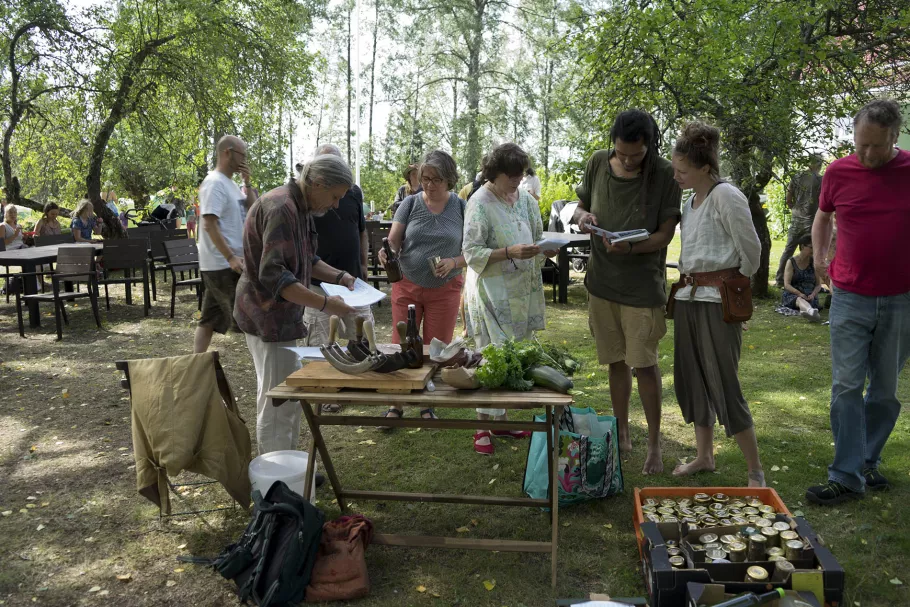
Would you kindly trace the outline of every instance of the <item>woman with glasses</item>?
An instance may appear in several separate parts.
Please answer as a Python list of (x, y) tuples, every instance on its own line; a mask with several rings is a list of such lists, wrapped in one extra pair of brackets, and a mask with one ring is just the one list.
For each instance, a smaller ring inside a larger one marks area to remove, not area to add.
[[(529, 156), (515, 143), (507, 143), (496, 147), (483, 161), (483, 177), (487, 183), (475, 192), (467, 206), (464, 235), (464, 253), (469, 268), (465, 294), (468, 324), (478, 348), (512, 339), (519, 341), (533, 338), (535, 331), (544, 329), (545, 304), (541, 274), (542, 257), (540, 248), (535, 243), (542, 237), (543, 226), (538, 204), (527, 191), (518, 188), (529, 165)], [(530, 432), (478, 430), (474, 437), (474, 451), (490, 456), (494, 451), (492, 437), (525, 438)], [(477, 408), (478, 419), (506, 420), (506, 410), (500, 409)]]
[[(395, 214), (388, 238), (393, 253), (399, 256), (403, 279), (392, 284), (392, 309), (393, 327), (400, 321), (407, 321), (408, 305), (415, 305), (418, 327), (423, 326), (422, 335), (425, 345), (435, 338), (447, 343), (451, 342), (458, 315), (461, 289), (464, 281), (461, 268), (465, 267), (462, 245), (465, 207), (466, 203), (453, 192), (458, 177), (456, 163), (448, 153), (438, 150), (428, 153), (417, 169), (419, 182), (424, 191), (405, 197)], [(402, 417), (403, 410), (392, 407), (384, 416)], [(422, 411), (423, 418), (436, 418), (431, 409)], [(380, 262), (385, 266), (387, 259), (384, 250), (379, 251)], [(398, 331), (392, 330), (393, 343), (399, 343)]]

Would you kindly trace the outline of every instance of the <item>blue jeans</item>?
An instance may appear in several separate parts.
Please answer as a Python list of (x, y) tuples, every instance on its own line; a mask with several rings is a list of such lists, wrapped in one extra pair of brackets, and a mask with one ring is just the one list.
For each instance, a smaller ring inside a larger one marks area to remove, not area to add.
[(862, 470), (879, 466), (882, 449), (895, 425), (901, 406), (897, 398), (898, 377), (910, 354), (910, 292), (895, 296), (877, 297), (864, 296), (834, 287), (830, 315), (832, 371), (831, 424), (835, 445), (835, 457), (828, 470), (829, 480), (836, 481), (855, 491), (864, 492), (865, 486)]

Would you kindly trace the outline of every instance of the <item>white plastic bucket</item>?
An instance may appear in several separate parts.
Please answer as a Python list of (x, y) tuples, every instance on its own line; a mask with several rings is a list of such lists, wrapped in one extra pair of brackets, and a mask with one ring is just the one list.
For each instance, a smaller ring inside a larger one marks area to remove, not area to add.
[[(249, 476), (253, 490), (259, 490), (264, 497), (273, 484), (277, 481), (282, 481), (293, 491), (303, 496), (304, 491), (306, 470), (308, 462), (308, 453), (295, 450), (281, 450), (267, 453), (259, 456), (251, 461), (248, 468)], [(315, 466), (310, 502), (315, 503)]]

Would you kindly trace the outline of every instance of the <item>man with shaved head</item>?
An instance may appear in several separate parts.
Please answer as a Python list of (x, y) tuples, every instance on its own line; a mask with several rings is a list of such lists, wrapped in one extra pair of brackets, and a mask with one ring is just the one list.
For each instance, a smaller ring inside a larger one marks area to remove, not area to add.
[[(251, 176), (247, 161), (247, 144), (236, 136), (226, 135), (217, 142), (217, 161), (215, 169), (206, 176), (199, 188), (200, 212), (202, 223), (199, 233), (199, 265), (205, 289), (203, 299), (201, 317), (195, 334), (194, 353), (200, 353), (208, 350), (214, 331), (223, 334), (229, 329), (237, 330), (233, 317), (234, 300), (237, 283), (244, 266), (242, 232), (246, 211), (255, 201), (256, 196), (251, 185)], [(245, 186), (245, 195), (233, 180), (233, 176), (239, 172)]]
[[(315, 215), (313, 220), (318, 238), (317, 256), (326, 263), (357, 278), (367, 278), (367, 237), (363, 207), (363, 192), (357, 185), (353, 185), (340, 200), (337, 208), (328, 209), (323, 215)], [(308, 345), (322, 345), (328, 341), (329, 315), (314, 308), (307, 307), (304, 313), (304, 322), (307, 328)], [(353, 339), (355, 333), (354, 320), (358, 316), (373, 320), (370, 306), (356, 307), (356, 313), (342, 319), (343, 328), (339, 327), (339, 339)], [(316, 149), (313, 156), (328, 154), (343, 157), (338, 147), (331, 144), (325, 144)], [(321, 293), (320, 281), (313, 279), (314, 290)], [(325, 405), (325, 409), (339, 410), (339, 405)]]

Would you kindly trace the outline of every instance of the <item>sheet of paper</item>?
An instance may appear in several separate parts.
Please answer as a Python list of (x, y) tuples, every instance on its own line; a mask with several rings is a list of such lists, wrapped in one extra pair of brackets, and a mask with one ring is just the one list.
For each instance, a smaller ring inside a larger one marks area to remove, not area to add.
[(539, 240), (535, 244), (540, 247), (541, 251), (557, 251), (562, 247), (571, 242), (567, 239), (556, 237), (550, 237)]
[(371, 305), (385, 298), (386, 294), (381, 291), (376, 289), (362, 279), (358, 278), (355, 283), (353, 291), (342, 285), (322, 283), (320, 286), (327, 295), (332, 296), (340, 296), (349, 306), (366, 306)]
[(300, 360), (306, 360), (310, 361), (315, 360), (325, 360), (323, 355), (318, 347), (286, 347), (285, 349), (289, 350), (295, 353)]

